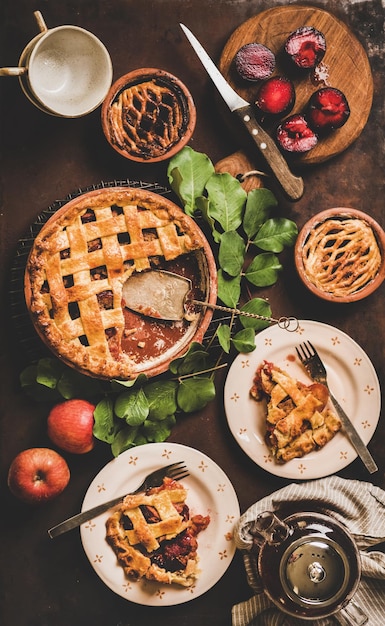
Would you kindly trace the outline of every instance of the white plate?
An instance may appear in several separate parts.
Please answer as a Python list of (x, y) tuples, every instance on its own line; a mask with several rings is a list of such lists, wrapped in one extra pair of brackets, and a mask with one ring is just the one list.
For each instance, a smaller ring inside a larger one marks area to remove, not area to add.
[(128, 600), (139, 604), (155, 606), (177, 605), (194, 599), (206, 592), (221, 578), (229, 566), (235, 553), (235, 545), (233, 539), (233, 528), (240, 515), (238, 500), (232, 484), (221, 468), (208, 457), (197, 450), (179, 444), (165, 443), (149, 444), (133, 448), (123, 453), (104, 467), (91, 483), (84, 499), (82, 510), (86, 510), (116, 496), (127, 493), (137, 488), (147, 474), (160, 467), (175, 462), (184, 461), (191, 475), (182, 481), (188, 491), (187, 502), (192, 514), (210, 515), (210, 525), (198, 535), (200, 575), (194, 586), (188, 589), (174, 585), (162, 585), (158, 583), (146, 581), (132, 582), (125, 576), (122, 567), (118, 565), (115, 554), (106, 541), (105, 523), (109, 513), (107, 512), (81, 526), (81, 538), (85, 552), (94, 570), (107, 586), (119, 595)]
[(366, 445), (373, 435), (379, 419), (381, 402), (379, 381), (371, 361), (359, 345), (342, 331), (334, 327), (316, 321), (300, 320), (298, 329), (294, 332), (286, 331), (274, 325), (256, 335), (256, 349), (251, 353), (238, 355), (230, 368), (225, 384), (224, 393), (225, 409), (229, 426), (234, 437), (243, 450), (256, 464), (273, 474), (284, 478), (305, 480), (324, 477), (339, 471), (351, 463), (357, 457), (357, 453), (345, 435), (341, 431), (322, 449), (311, 453), (300, 459), (294, 459), (282, 465), (275, 462), (264, 440), (265, 432), (265, 404), (251, 399), (249, 393), (257, 367), (265, 360), (272, 362), (286, 371), (294, 377), (308, 384), (310, 380), (296, 355), (295, 346), (309, 339), (319, 353), (326, 366), (329, 386), (343, 408), (354, 424)]

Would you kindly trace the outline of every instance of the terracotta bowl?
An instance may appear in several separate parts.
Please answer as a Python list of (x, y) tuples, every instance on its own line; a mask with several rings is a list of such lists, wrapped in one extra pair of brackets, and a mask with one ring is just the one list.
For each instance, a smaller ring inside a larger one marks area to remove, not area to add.
[(364, 299), (375, 291), (385, 279), (385, 233), (381, 226), (370, 216), (356, 209), (339, 207), (326, 210), (315, 215), (304, 225), (298, 236), (295, 247), (295, 262), (298, 273), (305, 286), (315, 295), (327, 301), (338, 303), (347, 303)]
[(101, 119), (104, 133), (111, 146), (124, 157), (133, 161), (149, 163), (162, 161), (170, 158), (182, 149), (189, 141), (194, 131), (196, 122), (196, 109), (191, 95), (186, 87), (178, 78), (163, 70), (151, 68), (142, 68), (131, 72), (118, 79), (112, 86), (102, 106)]

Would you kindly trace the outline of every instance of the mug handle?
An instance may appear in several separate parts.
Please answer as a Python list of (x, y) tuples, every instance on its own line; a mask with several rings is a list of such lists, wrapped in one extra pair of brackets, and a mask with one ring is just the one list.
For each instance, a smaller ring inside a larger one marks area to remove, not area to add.
[(27, 69), (26, 67), (2, 67), (4, 68), (0, 68), (0, 77), (3, 76), (18, 76), (22, 75), (26, 73)]
[[(5, 67), (0, 69), (0, 76), (19, 76), (24, 74), (28, 71), (26, 67)], [(40, 11), (35, 11), (34, 14), (39, 30), (42, 33), (48, 31), (48, 28)]]
[(34, 14), (38, 27), (40, 31), (40, 32), (44, 32), (48, 30), (48, 28), (40, 11), (35, 11)]

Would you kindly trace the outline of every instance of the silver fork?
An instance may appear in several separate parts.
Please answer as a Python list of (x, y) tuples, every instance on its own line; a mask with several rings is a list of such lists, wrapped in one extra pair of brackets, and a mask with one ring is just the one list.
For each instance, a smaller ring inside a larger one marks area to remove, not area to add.
[(350, 441), (363, 462), (370, 473), (376, 472), (378, 468), (374, 460), (351, 421), (330, 390), (327, 381), (327, 374), (325, 366), (316, 350), (309, 340), (296, 348), (297, 355), (301, 361), (310, 377), (314, 380), (323, 384), (328, 388), (330, 399), (343, 425), (344, 430)]
[(75, 515), (62, 522), (48, 530), (48, 534), (50, 538), (54, 538), (66, 532), (75, 528), (101, 514), (110, 508), (120, 503), (126, 495), (131, 495), (145, 491), (150, 488), (160, 486), (164, 478), (168, 477), (174, 480), (180, 480), (190, 475), (183, 461), (181, 461), (158, 469), (147, 475), (141, 484), (136, 490), (118, 497), (96, 506), (89, 510)]

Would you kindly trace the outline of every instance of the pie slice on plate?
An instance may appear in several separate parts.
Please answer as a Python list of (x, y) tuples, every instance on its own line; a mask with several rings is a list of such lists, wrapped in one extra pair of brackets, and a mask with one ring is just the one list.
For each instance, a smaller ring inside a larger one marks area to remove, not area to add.
[(299, 458), (326, 445), (342, 427), (341, 421), (328, 406), (329, 394), (327, 387), (319, 383), (314, 383), (307, 385), (293, 378), (289, 374), (270, 362), (265, 361), (257, 370), (250, 392), (251, 396), (258, 401), (265, 399), (267, 408), (266, 417), (266, 441), (273, 455), (278, 462), (284, 463), (294, 458)]
[(210, 521), (210, 516), (195, 515), (191, 516), (189, 508), (186, 503), (187, 491), (181, 483), (165, 478), (161, 487), (151, 489), (144, 493), (126, 496), (119, 509), (110, 516), (106, 523), (107, 532), (106, 537), (126, 575), (133, 580), (145, 579), (167, 584), (176, 584), (186, 587), (192, 586), (198, 575), (198, 548), (197, 535), (207, 527)]

